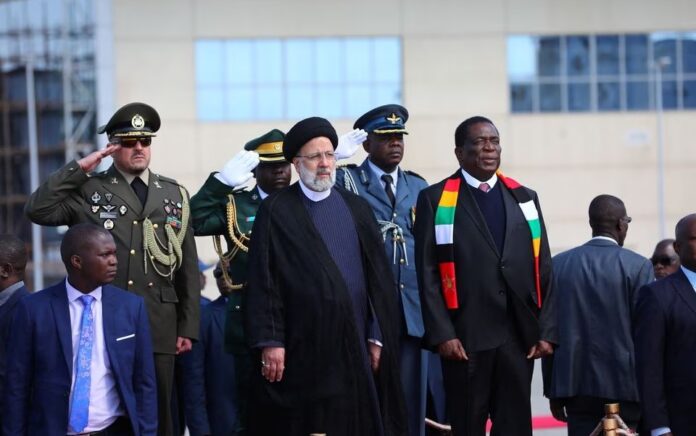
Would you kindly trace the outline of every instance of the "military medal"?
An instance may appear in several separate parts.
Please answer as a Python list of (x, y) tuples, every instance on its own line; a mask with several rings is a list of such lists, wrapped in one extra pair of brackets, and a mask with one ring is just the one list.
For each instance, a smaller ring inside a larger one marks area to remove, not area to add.
[(167, 215), (171, 214), (172, 211), (170, 206), (167, 203), (164, 207), (164, 209)]
[(164, 204), (169, 204), (169, 199), (164, 198), (166, 199), (163, 200)]
[(105, 195), (106, 201), (110, 203), (113, 197), (113, 194), (109, 192), (106, 192)]
[(109, 222), (110, 220), (118, 218), (118, 215), (114, 212), (101, 212), (99, 216), (101, 220), (102, 219), (109, 219)]
[(118, 184), (118, 179), (116, 177), (112, 177), (111, 182), (109, 183), (114, 184)]
[(126, 214), (127, 212), (127, 207), (125, 205), (121, 205), (119, 209), (119, 212), (122, 216)]
[(99, 211), (100, 207), (99, 205), (92, 205), (91, 208), (92, 213), (97, 213)]
[(180, 229), (182, 224), (180, 220), (179, 219), (175, 217), (169, 216), (168, 218), (167, 216), (166, 224), (167, 224), (176, 229)]
[(108, 220), (105, 220), (103, 225), (106, 230), (110, 230), (113, 229), (114, 225), (114, 222), (110, 219), (106, 219)]
[(182, 208), (182, 204), (179, 202), (177, 202), (176, 205), (177, 208)]
[(116, 208), (116, 206), (108, 204), (109, 205), (102, 205), (102, 207), (106, 212), (110, 212)]
[(96, 191), (92, 194), (91, 198), (92, 202), (96, 204), (97, 203), (101, 200), (101, 195)]

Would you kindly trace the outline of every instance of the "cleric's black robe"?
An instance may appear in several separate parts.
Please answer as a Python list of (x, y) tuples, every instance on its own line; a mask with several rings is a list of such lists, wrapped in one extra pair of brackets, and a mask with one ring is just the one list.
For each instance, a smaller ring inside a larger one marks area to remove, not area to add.
[[(396, 436), (406, 434), (404, 402), (399, 379), (398, 350), (399, 327), (397, 295), (393, 292), (391, 272), (373, 214), (367, 202), (351, 193), (337, 189), (351, 211), (360, 242), (368, 295), (380, 327), (383, 346), (379, 370), (375, 378), (383, 431), (375, 431), (368, 377), (372, 377), (364, 368), (366, 339), (358, 334), (351, 299), (341, 274), (303, 204), (299, 182), (268, 197), (261, 205), (255, 219), (249, 254), (249, 275), (246, 314), (247, 341), (251, 347), (281, 343), (285, 348), (285, 371), (281, 382), (269, 383), (261, 375), (260, 359), (255, 359), (252, 383), (252, 415), (279, 408), (299, 410), (317, 402), (341, 394), (348, 398), (353, 428), (348, 434)], [(277, 420), (283, 417), (270, 415), (267, 420)]]

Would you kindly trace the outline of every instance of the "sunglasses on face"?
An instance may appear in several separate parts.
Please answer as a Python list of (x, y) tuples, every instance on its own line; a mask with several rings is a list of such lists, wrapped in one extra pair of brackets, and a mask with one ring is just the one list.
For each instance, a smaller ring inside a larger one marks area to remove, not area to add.
[(659, 257), (655, 257), (651, 258), (651, 263), (652, 261), (653, 266), (655, 266), (659, 264), (665, 267), (669, 266), (675, 263), (676, 262), (676, 258), (672, 258), (667, 256), (661, 256)]
[(132, 148), (136, 146), (139, 141), (142, 147), (146, 147), (151, 146), (152, 138), (148, 137), (143, 137), (141, 138), (135, 137), (133, 138), (113, 138), (111, 142), (115, 144), (120, 144), (124, 148)]

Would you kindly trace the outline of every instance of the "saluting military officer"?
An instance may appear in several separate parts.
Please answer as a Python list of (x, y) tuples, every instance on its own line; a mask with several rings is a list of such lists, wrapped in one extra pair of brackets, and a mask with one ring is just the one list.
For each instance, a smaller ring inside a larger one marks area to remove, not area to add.
[[(247, 275), (247, 254), (254, 218), (262, 200), (272, 193), (289, 185), (291, 178), (291, 166), (282, 155), (284, 132), (274, 129), (246, 143), (244, 149), (227, 162), (220, 172), (213, 172), (199, 191), (191, 199), (192, 213), (194, 229), (197, 236), (212, 235), (222, 266), (220, 270), (222, 277), (233, 290), (229, 296), (225, 325), (225, 349), (234, 355), (235, 382), (237, 386), (238, 410), (235, 434), (246, 434), (246, 410), (251, 364), (250, 352), (246, 344), (243, 328), (243, 313)], [(254, 176), (256, 180), (256, 186), (249, 190), (242, 186)], [(226, 240), (226, 249), (221, 245), (220, 236)]]
[[(151, 328), (158, 392), (158, 435), (172, 436), (171, 402), (175, 354), (189, 351), (199, 332), (199, 304), (200, 292), (195, 241), (191, 224), (188, 192), (174, 180), (155, 173), (149, 170), (152, 140), (160, 126), (160, 118), (155, 109), (145, 103), (131, 103), (120, 108), (98, 132), (107, 134), (109, 142), (105, 148), (94, 152), (79, 160), (73, 160), (53, 174), (32, 194), (25, 208), (26, 215), (35, 223), (48, 226), (72, 225), (82, 222), (95, 222), (110, 231), (117, 244), (118, 272), (113, 284), (142, 296), (145, 300)], [(91, 174), (106, 156), (113, 156), (113, 165), (102, 173)]]
[(387, 257), (392, 263), (395, 290), (400, 296), (402, 310), (401, 367), (402, 384), (406, 400), (409, 419), (409, 435), (425, 435), (425, 423), (429, 353), (421, 349), (421, 341), (424, 331), (415, 265), (413, 227), (415, 216), (415, 207), (419, 191), (428, 186), (424, 179), (415, 173), (403, 170), (399, 167), (404, 151), (405, 124), (409, 115), (407, 109), (394, 103), (375, 108), (361, 116), (352, 127), (366, 131), (367, 138), (362, 145), (368, 156), (360, 166), (352, 165), (338, 167), (336, 184), (363, 197), (371, 205), (383, 235)]

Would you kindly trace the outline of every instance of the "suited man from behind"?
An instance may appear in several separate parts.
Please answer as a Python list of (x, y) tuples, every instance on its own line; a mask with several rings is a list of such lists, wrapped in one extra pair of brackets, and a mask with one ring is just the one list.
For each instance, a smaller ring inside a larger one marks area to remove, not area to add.
[[(16, 306), (19, 301), (29, 294), (24, 284), (24, 276), (27, 259), (27, 255), (24, 242), (15, 236), (7, 234), (0, 236), (0, 399), (3, 395), (5, 380), (6, 344), (8, 339), (10, 323)], [(0, 429), (2, 423), (3, 415), (0, 413)]]
[(183, 370), (182, 400), (188, 429), (191, 436), (220, 435), (233, 435), (240, 434), (235, 425), (238, 413), (237, 392), (235, 388), (235, 357), (230, 353), (225, 352), (225, 326), (228, 298), (234, 290), (225, 279), (220, 261), (213, 272), (220, 296), (201, 309), (201, 330), (200, 341), (194, 344), (191, 352), (180, 357)]
[(632, 337), (632, 321), (639, 289), (654, 280), (652, 265), (648, 259), (623, 247), (631, 219), (627, 215), (625, 205), (619, 198), (609, 195), (599, 195), (589, 205), (589, 222), (592, 229), (592, 239), (580, 246), (559, 254), (553, 258), (553, 288), (556, 295), (559, 347), (554, 354), (544, 359), (544, 382), (553, 416), (562, 421), (568, 421), (568, 436), (588, 436), (605, 414), (604, 405), (608, 403), (620, 403), (621, 417), (634, 430), (639, 422), (640, 411), (635, 376), (634, 347)]
[(61, 245), (61, 256), (68, 273), (66, 280), (20, 300), (12, 325), (8, 348), (13, 350), (12, 359), (8, 360), (6, 389), (3, 401), (3, 435), (46, 435), (97, 434), (105, 436), (155, 435), (157, 430), (157, 400), (151, 338), (145, 306), (142, 298), (110, 285), (116, 274), (116, 245), (109, 232), (93, 224), (78, 224), (68, 230)]
[(532, 435), (530, 399), (533, 359), (553, 353), (552, 343), (556, 343), (555, 316), (551, 291), (551, 260), (547, 236), (536, 193), (499, 173), (501, 149), (499, 131), (489, 119), (478, 116), (466, 120), (456, 129), (454, 150), (460, 167), (452, 176), (422, 191), (418, 199), (415, 231), (416, 261), (425, 329), (425, 345), (439, 352), (442, 360), (448, 412), (455, 435), (481, 436), (485, 434), (486, 420), (490, 416), (492, 423), (491, 435)]
[(641, 405), (643, 432), (652, 436), (667, 435), (684, 436), (693, 435), (696, 430), (696, 374), (693, 367), (696, 360), (696, 286), (696, 214), (690, 214), (681, 219), (676, 226), (674, 247), (681, 261), (680, 270), (640, 289), (638, 299), (635, 322), (634, 339), (636, 350), (637, 379)]

